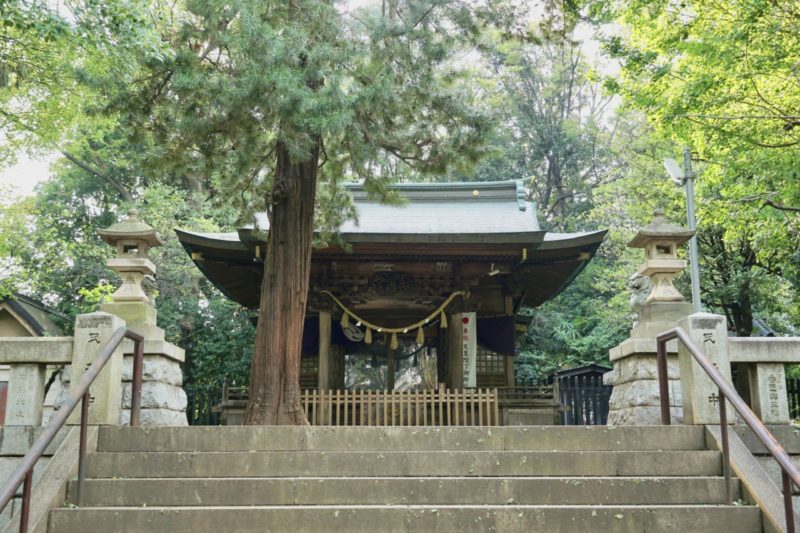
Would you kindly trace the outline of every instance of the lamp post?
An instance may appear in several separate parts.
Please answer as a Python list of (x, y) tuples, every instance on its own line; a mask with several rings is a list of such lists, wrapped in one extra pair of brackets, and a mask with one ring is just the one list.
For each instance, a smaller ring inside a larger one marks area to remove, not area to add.
[[(674, 159), (666, 158), (664, 161), (664, 165), (668, 173), (676, 183), (685, 186), (688, 223), (688, 228), (693, 231), (696, 230), (696, 224), (694, 200), (694, 177), (692, 173), (691, 162), (691, 154), (689, 148), (685, 147), (683, 152), (684, 160), (684, 167), (682, 170)], [(697, 244), (697, 239), (696, 234), (689, 239), (690, 262), (690, 269), (692, 304), (693, 313), (701, 312), (700, 289), (699, 260)]]

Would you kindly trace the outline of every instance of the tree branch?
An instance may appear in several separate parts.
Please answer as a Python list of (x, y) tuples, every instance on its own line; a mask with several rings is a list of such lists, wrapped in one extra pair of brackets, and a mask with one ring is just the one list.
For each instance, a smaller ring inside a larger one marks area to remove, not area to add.
[(120, 182), (116, 179), (100, 171), (94, 167), (81, 160), (66, 150), (59, 150), (60, 153), (71, 162), (83, 170), (99, 178), (116, 189), (123, 200), (128, 203), (134, 203), (135, 199), (129, 190)]
[(800, 207), (792, 206), (786, 206), (781, 203), (774, 200), (777, 195), (777, 192), (767, 192), (769, 193), (758, 194), (744, 197), (740, 200), (745, 202), (758, 201), (762, 201), (762, 207), (770, 207), (780, 211), (791, 212), (800, 212)]

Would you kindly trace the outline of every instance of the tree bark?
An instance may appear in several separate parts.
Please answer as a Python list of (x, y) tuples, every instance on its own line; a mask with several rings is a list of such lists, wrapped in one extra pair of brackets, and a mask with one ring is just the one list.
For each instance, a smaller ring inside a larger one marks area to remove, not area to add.
[(260, 296), (259, 318), (256, 331), (250, 378), (250, 394), (243, 421), (247, 425), (308, 425), (300, 400), (299, 369), (303, 330), (309, 282), (313, 233), (313, 224), (319, 145), (318, 139), (310, 155), (304, 162), (291, 162), (285, 146), (279, 144), (276, 150), (277, 161), (272, 192), (272, 205)]

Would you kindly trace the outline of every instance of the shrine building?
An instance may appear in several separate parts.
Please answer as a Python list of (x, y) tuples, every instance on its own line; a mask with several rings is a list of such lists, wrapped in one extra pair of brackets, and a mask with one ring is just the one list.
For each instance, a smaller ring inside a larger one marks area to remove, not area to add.
[[(455, 390), (514, 387), (515, 334), (528, 326), (518, 312), (522, 306), (537, 307), (560, 293), (584, 269), (599, 247), (607, 231), (580, 233), (557, 233), (541, 230), (534, 204), (526, 200), (522, 181), (397, 184), (394, 189), (406, 200), (402, 205), (386, 205), (369, 197), (361, 184), (346, 185), (357, 212), (357, 219), (344, 222), (339, 231), (344, 244), (313, 249), (301, 364), (301, 387), (307, 391), (436, 389), (444, 387)], [(176, 230), (180, 241), (199, 269), (227, 297), (250, 309), (258, 309), (263, 265), (261, 261), (268, 224), (265, 216), (259, 216), (255, 226), (232, 233), (200, 233)], [(360, 374), (347, 370), (361, 368)]]

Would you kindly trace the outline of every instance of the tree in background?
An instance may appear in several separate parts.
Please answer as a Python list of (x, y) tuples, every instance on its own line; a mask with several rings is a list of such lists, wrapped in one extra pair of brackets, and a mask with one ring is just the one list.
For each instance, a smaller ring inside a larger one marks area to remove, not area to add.
[[(180, 6), (121, 3), (116, 9), (102, 10), (88, 4), (79, 8), (79, 24), (90, 17), (96, 22), (97, 47), (117, 57), (90, 65), (66, 56), (66, 63), (81, 74), (70, 79), (83, 90), (102, 90), (98, 105), (78, 107), (111, 124), (102, 133), (123, 131), (127, 140), (143, 148), (141, 156), (151, 175), (160, 171), (168, 184), (203, 175), (209, 190), (223, 195), (244, 214), (266, 210), (269, 220), (260, 309), (251, 373), (250, 401), (245, 416), (246, 423), (304, 423), (299, 401), (299, 360), (315, 215), (323, 230), (337, 227), (349, 199), (337, 190), (340, 179), (364, 179), (368, 190), (393, 199), (384, 186), (393, 178), (386, 161), (427, 172), (441, 172), (454, 165), (467, 166), (476, 160), (489, 120), (468, 89), (468, 70), (459, 59), (480, 44), (482, 26), (513, 19), (506, 5), (436, 0), (417, 2), (386, 0), (378, 10), (362, 10), (353, 15), (326, 1), (269, 2), (242, 0), (234, 2), (190, 2)], [(109, 43), (135, 44), (112, 51)], [(65, 37), (64, 47), (79, 45)], [(40, 99), (46, 103), (55, 91)]]
[(610, 96), (606, 95), (582, 49), (584, 43), (569, 39), (535, 45), (505, 44), (492, 57), (492, 74), (498, 86), (503, 104), (500, 112), (503, 127), (497, 138), (497, 147), (507, 147), (481, 165), (480, 176), (492, 174), (500, 176), (517, 175), (529, 188), (530, 199), (538, 206), (540, 220), (552, 228), (573, 229), (576, 216), (592, 207), (592, 190), (619, 177), (622, 162), (611, 150), (616, 137), (619, 118), (614, 115)]
[[(304, 303), (303, 274), (312, 241), (323, 242), (352, 210), (338, 183), (360, 178), (374, 194), (386, 194), (386, 184), (399, 179), (522, 179), (546, 229), (565, 231), (608, 228), (612, 231), (592, 263), (559, 298), (534, 311), (532, 332), (520, 339), (520, 374), (543, 375), (550, 370), (605, 360), (608, 349), (624, 337), (630, 320), (625, 283), (640, 259), (624, 245), (660, 206), (677, 222), (686, 219), (682, 191), (668, 182), (660, 161), (690, 144), (696, 155), (704, 303), (728, 315), (730, 328), (749, 335), (753, 317), (762, 317), (780, 333), (796, 332), (800, 319), (798, 288), (797, 71), (797, 12), (789, 3), (733, 2), (729, 6), (702, 1), (674, 5), (663, 1), (547, 3), (534, 40), (523, 44), (508, 37), (530, 35), (522, 16), (519, 28), (506, 29), (511, 10), (501, 2), (385, 1), (355, 13), (325, 2), (190, 2), (123, 1), (74, 3), (69, 15), (22, 1), (0, 3), (5, 28), (0, 39), (0, 128), (6, 137), (0, 156), (7, 158), (21, 148), (57, 150), (64, 155), (55, 181), (42, 189), (36, 199), (5, 206), (0, 216), (0, 292), (10, 289), (9, 275), (26, 277), (34, 296), (53, 296), (65, 313), (74, 314), (101, 297), (111, 274), (104, 270), (104, 246), (93, 247), (95, 228), (107, 226), (133, 202), (140, 203), (146, 218), (168, 238), (175, 224), (202, 232), (234, 227), (256, 211), (267, 211), (273, 222), (269, 273), (288, 271), (286, 279), (268, 275), (256, 352), (270, 357), (253, 361), (256, 390), (250, 421), (300, 422), (292, 383)], [(195, 270), (174, 239), (159, 253), (159, 312), (171, 338), (197, 355), (187, 362), (187, 380), (211, 384), (215, 366), (233, 379), (245, 379), (251, 328), (246, 312), (225, 301)], [(625, 37), (607, 37), (606, 48), (622, 62), (622, 73), (604, 82), (585, 57), (574, 26), (582, 18), (620, 21)], [(623, 96), (623, 111), (608, 96), (613, 93)], [(466, 171), (484, 154), (474, 175)], [(485, 64), (475, 50), (487, 52)]]
[(652, 214), (652, 207), (643, 218), (628, 216), (623, 196), (613, 196), (606, 191), (620, 180), (641, 171), (632, 161), (633, 150), (647, 148), (647, 130), (636, 117), (617, 113), (610, 96), (603, 89), (602, 80), (583, 51), (584, 44), (570, 31), (563, 29), (558, 32), (543, 32), (550, 38), (537, 44), (502, 43), (489, 55), (487, 72), (483, 81), (499, 125), (490, 140), (489, 153), (478, 165), (474, 175), (458, 174), (449, 178), (491, 180), (518, 179), (526, 185), (528, 197), (538, 209), (538, 219), (545, 229), (557, 231), (611, 230), (605, 242), (587, 268), (555, 299), (536, 309), (522, 309), (532, 320), (528, 333), (519, 336), (516, 374), (521, 382), (543, 378), (553, 371), (594, 362), (607, 362), (608, 350), (624, 339), (631, 321), (626, 282), (637, 266), (635, 256), (624, 245), (644, 220)]
[[(4, 276), (3, 281), (9, 291), (17, 290), (46, 302), (66, 317), (62, 327), (69, 332), (78, 313), (91, 312), (112, 292), (117, 276), (104, 265), (114, 251), (98, 238), (96, 230), (116, 222), (118, 214), (130, 207), (109, 185), (65, 160), (57, 166), (51, 179), (42, 185), (34, 197), (20, 199), (0, 212), (1, 239)], [(199, 231), (218, 231), (233, 228), (234, 210), (215, 208), (202, 202), (203, 211), (197, 211), (189, 193), (161, 184), (156, 183), (136, 189), (135, 198), (144, 218), (165, 238), (166, 245), (152, 250), (151, 258), (158, 267), (156, 307), (167, 339), (185, 348), (187, 356), (183, 365), (184, 387), (189, 394), (218, 394), (224, 379), (244, 385), (247, 381), (253, 337), (252, 313), (227, 299), (208, 282), (190, 261), (172, 230), (176, 225)]]
[[(777, 330), (800, 322), (800, 181), (798, 174), (800, 139), (800, 79), (797, 68), (800, 56), (800, 12), (795, 2), (739, 1), (722, 3), (700, 0), (676, 4), (660, 1), (624, 2), (614, 14), (624, 26), (623, 35), (606, 38), (607, 50), (622, 61), (622, 76), (608, 85), (618, 90), (629, 106), (643, 111), (661, 139), (671, 141), (676, 153), (683, 144), (692, 148), (699, 177), (697, 181), (700, 255), (703, 263), (704, 303), (727, 314), (730, 326), (741, 335), (750, 335), (754, 313), (773, 313)], [(775, 312), (775, 299), (783, 303), (783, 312)]]

